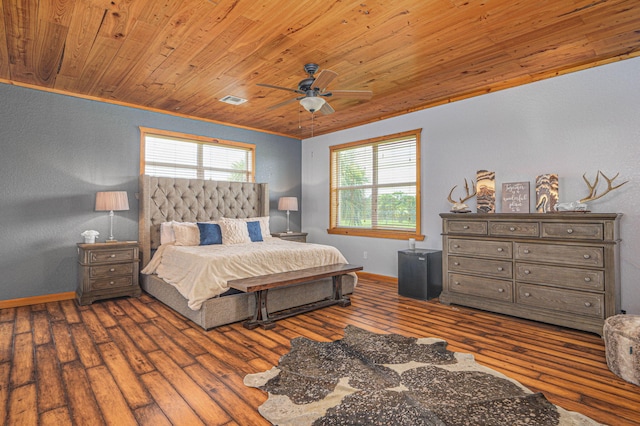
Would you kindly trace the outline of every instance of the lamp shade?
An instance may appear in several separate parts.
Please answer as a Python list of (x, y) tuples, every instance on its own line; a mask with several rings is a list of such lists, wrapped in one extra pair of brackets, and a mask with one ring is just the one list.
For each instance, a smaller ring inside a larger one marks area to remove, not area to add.
[(278, 206), (278, 210), (285, 211), (283, 210), (292, 211), (298, 211), (298, 202), (297, 197), (283, 197), (279, 198)]
[(97, 192), (96, 195), (95, 211), (122, 211), (129, 210), (129, 207), (127, 193), (126, 191), (109, 191), (107, 192)]
[(300, 100), (300, 104), (308, 111), (312, 113), (318, 111), (325, 103), (325, 99), (320, 97), (314, 96), (306, 97)]

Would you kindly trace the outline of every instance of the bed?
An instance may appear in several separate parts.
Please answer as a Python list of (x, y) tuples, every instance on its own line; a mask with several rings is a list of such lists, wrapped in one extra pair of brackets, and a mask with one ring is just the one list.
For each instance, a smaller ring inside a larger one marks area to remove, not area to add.
[[(269, 203), (268, 184), (157, 177), (142, 175), (139, 182), (139, 233), (141, 260), (141, 270), (145, 268), (161, 245), (161, 225), (168, 222), (189, 223), (203, 223), (228, 219), (263, 220), (269, 216)], [(169, 284), (155, 274), (141, 274), (140, 284), (144, 291), (202, 327), (207, 329), (244, 320), (252, 316), (255, 306), (254, 294), (241, 293), (215, 296), (194, 304), (193, 300), (189, 300), (173, 285)], [(333, 286), (331, 278), (275, 290), (269, 293), (269, 312), (275, 312), (319, 301), (331, 297)], [(343, 284), (343, 294), (351, 294), (358, 280), (354, 275), (345, 277)], [(264, 235), (265, 245), (284, 245), (285, 241), (267, 241), (270, 236)], [(285, 243), (304, 249), (310, 249), (310, 245), (292, 242)], [(252, 243), (256, 247), (263, 243)]]

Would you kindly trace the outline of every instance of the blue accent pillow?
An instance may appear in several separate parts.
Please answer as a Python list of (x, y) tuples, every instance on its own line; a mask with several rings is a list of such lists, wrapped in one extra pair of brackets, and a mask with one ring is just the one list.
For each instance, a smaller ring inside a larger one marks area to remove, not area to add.
[(208, 223), (197, 223), (200, 233), (200, 245), (205, 245), (222, 244), (222, 234), (220, 226), (218, 224)]
[(252, 221), (254, 222), (247, 222), (247, 227), (249, 235), (250, 238), (252, 242), (259, 242), (263, 241), (263, 239), (261, 231), (260, 222), (256, 221)]

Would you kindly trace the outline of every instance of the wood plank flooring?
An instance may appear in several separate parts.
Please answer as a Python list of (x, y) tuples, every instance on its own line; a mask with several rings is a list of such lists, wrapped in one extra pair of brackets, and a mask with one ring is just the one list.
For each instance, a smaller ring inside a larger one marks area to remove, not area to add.
[(279, 321), (273, 330), (246, 330), (238, 323), (206, 332), (149, 296), (111, 300), (80, 307), (73, 300), (0, 310), (0, 424), (7, 425), (259, 425), (269, 424), (257, 413), (257, 407), (267, 399), (262, 391), (242, 385), (244, 375), (269, 369), (290, 349), (290, 339), (300, 336), (322, 341), (341, 339), (345, 325), (351, 324), (375, 332), (420, 337), (432, 336), (447, 339), (450, 350), (473, 353), (479, 362), (518, 380), (533, 391), (543, 392), (549, 400), (569, 410), (580, 412), (602, 423), (617, 425), (640, 425), (640, 388), (617, 377), (607, 369), (602, 338), (595, 335), (460, 307), (442, 305), (436, 301), (425, 302), (401, 297), (393, 284), (361, 279), (349, 307), (331, 307)]

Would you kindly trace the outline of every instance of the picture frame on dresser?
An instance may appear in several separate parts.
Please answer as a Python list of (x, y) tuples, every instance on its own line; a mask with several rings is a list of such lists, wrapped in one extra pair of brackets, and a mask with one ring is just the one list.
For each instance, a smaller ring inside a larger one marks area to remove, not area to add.
[(443, 289), (439, 300), (445, 304), (457, 304), (595, 333), (602, 335), (605, 319), (620, 312), (619, 233), (620, 213), (510, 213), (461, 215), (442, 213), (443, 236)]

